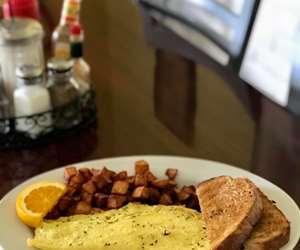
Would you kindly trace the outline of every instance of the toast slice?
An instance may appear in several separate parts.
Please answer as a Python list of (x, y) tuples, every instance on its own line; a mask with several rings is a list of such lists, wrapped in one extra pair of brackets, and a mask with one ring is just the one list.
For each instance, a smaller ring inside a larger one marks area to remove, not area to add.
[(264, 195), (260, 190), (260, 194), (262, 198), (263, 206), (263, 211), (262, 216), (260, 220), (252, 232), (250, 237), (244, 244), (244, 250), (279, 250), (283, 246), (289, 241), (290, 233), (290, 224), (284, 215), (273, 203), (273, 202), (268, 199), (266, 195)]
[(254, 227), (261, 217), (263, 208), (261, 197), (257, 188), (251, 181), (245, 178), (238, 178), (234, 179), (227, 176), (222, 176), (208, 180), (200, 184), (197, 189), (197, 193), (204, 219), (207, 225), (208, 233), (208, 237), (210, 240), (212, 250), (239, 250), (242, 248), (243, 244), (249, 237)]

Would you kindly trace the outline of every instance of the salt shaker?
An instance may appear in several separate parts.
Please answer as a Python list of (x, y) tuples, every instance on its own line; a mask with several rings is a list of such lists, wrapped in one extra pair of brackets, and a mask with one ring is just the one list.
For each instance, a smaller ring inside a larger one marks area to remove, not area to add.
[(35, 20), (31, 19), (21, 18), (12, 18), (14, 19), (2, 20), (0, 23), (0, 65), (2, 72), (5, 89), (10, 101), (13, 101), (13, 94), (16, 87), (16, 69), (21, 66), (26, 65), (37, 65), (40, 67), (44, 68), (44, 56), (42, 40), (44, 34), (43, 29), (40, 23)]
[[(27, 65), (17, 68), (16, 74), (17, 78), (17, 88), (14, 92), (14, 99), (15, 115), (17, 118), (16, 126), (16, 130), (28, 133), (30, 137), (35, 138), (43, 132), (49, 132), (52, 127), (52, 118), (50, 112), (49, 112), (52, 108), (50, 96), (49, 92), (45, 85), (43, 74), (43, 70), (41, 67), (32, 65)], [(34, 115), (38, 114), (35, 118)]]

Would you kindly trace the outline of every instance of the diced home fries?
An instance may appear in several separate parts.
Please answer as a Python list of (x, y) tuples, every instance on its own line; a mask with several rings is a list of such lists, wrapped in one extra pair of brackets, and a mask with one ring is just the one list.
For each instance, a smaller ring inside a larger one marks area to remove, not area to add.
[(160, 204), (165, 205), (182, 205), (199, 211), (200, 210), (194, 186), (185, 186), (181, 188), (177, 187), (176, 177), (178, 170), (170, 168), (165, 171), (166, 179), (159, 179), (151, 172), (149, 164), (142, 160), (135, 163), (135, 176), (129, 176), (126, 170), (116, 173), (110, 170), (105, 167), (100, 170), (96, 169), (68, 167), (64, 170), (65, 181), (67, 186), (67, 191), (55, 207), (47, 216), (48, 219), (55, 219), (62, 216), (67, 216), (77, 214), (88, 214), (122, 207), (130, 202), (134, 202), (152, 205)]

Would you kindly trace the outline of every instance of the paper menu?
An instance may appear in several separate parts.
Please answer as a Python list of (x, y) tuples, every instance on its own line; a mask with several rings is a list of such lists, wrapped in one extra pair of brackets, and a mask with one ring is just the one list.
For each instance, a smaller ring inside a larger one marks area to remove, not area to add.
[(291, 75), (297, 49), (298, 40), (297, 35), (300, 25), (300, 0), (263, 0), (260, 5), (256, 19), (241, 68), (240, 77), (274, 101), (283, 106), (287, 106), (289, 96)]

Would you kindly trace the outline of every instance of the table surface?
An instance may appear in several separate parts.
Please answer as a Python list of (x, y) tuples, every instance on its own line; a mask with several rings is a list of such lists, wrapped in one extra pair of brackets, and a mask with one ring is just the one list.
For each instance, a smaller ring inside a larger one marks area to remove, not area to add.
[[(196, 65), (195, 72), (190, 72), (189, 62), (172, 54), (156, 50), (147, 44), (143, 32), (143, 22), (138, 8), (129, 0), (83, 1), (82, 19), (86, 35), (85, 56), (92, 68), (97, 95), (98, 117), (98, 125), (84, 131), (77, 135), (46, 146), (30, 150), (0, 152), (0, 198), (11, 189), (26, 179), (39, 173), (58, 167), (78, 162), (106, 157), (143, 154), (178, 155), (202, 158), (224, 162), (252, 171), (274, 182), (285, 190), (300, 204), (300, 196), (299, 131), (299, 123), (297, 119), (264, 97), (259, 98), (259, 115), (250, 112), (226, 81), (221, 76), (205, 65)], [(42, 1), (42, 6), (54, 25), (58, 22), (61, 1)], [(180, 79), (189, 82), (189, 86), (182, 85)]]

